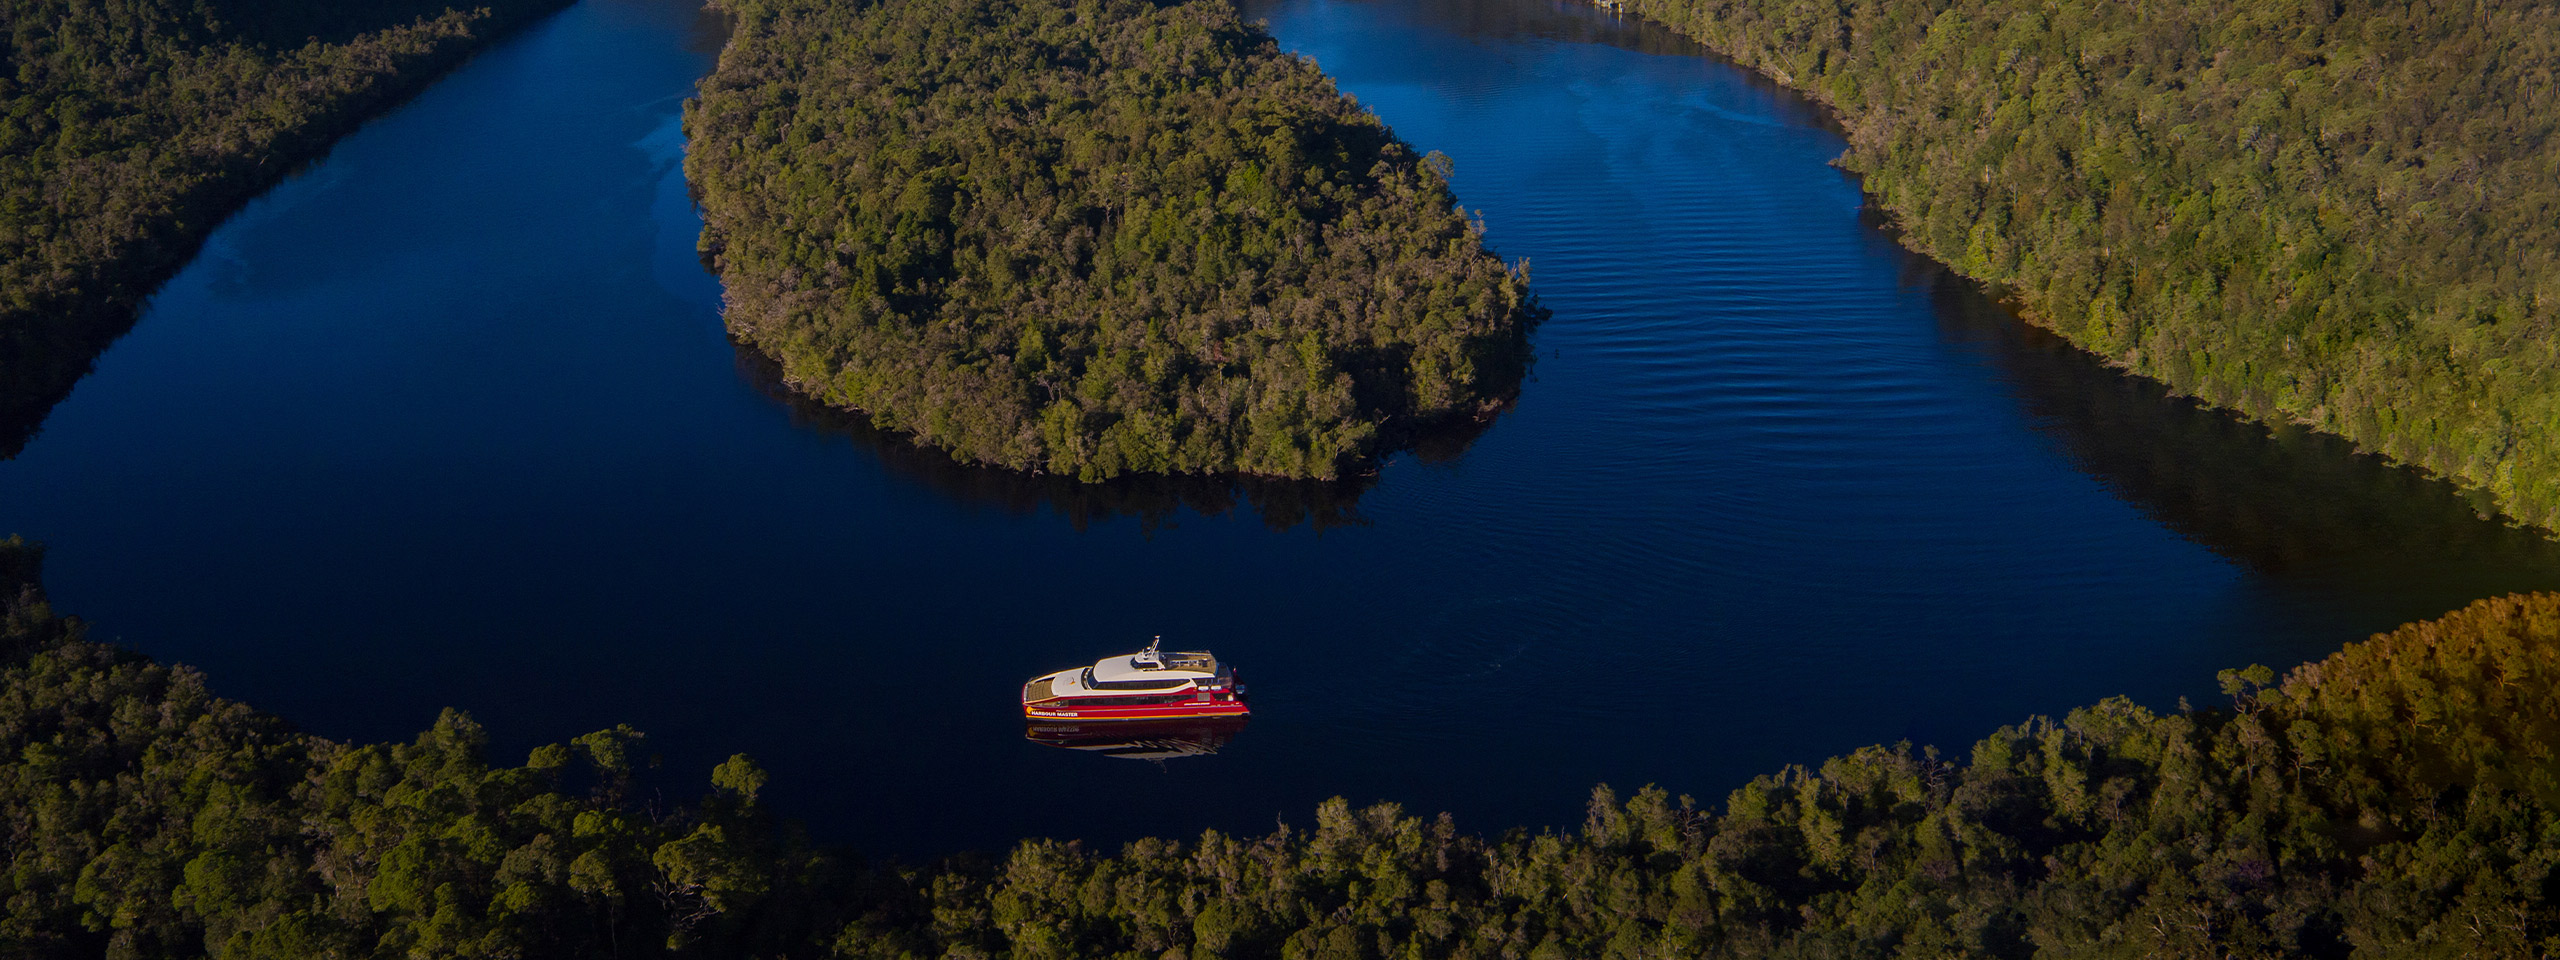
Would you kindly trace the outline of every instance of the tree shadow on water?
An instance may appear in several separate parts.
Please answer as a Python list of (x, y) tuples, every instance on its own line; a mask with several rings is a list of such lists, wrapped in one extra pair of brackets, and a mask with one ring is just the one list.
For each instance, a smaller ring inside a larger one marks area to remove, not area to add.
[[(1148, 531), (1171, 525), (1185, 510), (1214, 518), (1248, 507), (1273, 531), (1285, 531), (1304, 525), (1317, 531), (1370, 524), (1357, 510), (1358, 499), (1378, 482), (1375, 471), (1336, 481), (1299, 480), (1243, 475), (1136, 475), (1091, 484), (1068, 477), (962, 463), (938, 448), (921, 445), (906, 433), (880, 428), (858, 412), (827, 406), (796, 392), (782, 382), (779, 364), (752, 346), (732, 340), (739, 377), (788, 411), (795, 426), (848, 439), (877, 458), (889, 472), (965, 504), (1026, 516), (1045, 509), (1066, 518), (1077, 530), (1117, 518), (1134, 518)], [(1455, 461), (1492, 422), (1488, 416), (1427, 430), (1407, 439), (1403, 446), (1425, 463)]]
[[(1612, 14), (1584, 0), (1397, 0), (1392, 6), (1394, 16), (1431, 24), (1434, 30), (1470, 40), (1504, 42), (1533, 41), (1602, 44), (1651, 55), (1675, 56), (1708, 54), (1703, 45), (1641, 18)], [(1271, 19), (1299, 0), (1243, 0), (1236, 5), (1246, 20)]]
[(2519, 591), (2560, 589), (2560, 541), (2499, 516), (2486, 495), (2360, 449), (2346, 439), (2295, 424), (2269, 425), (2173, 393), (2161, 382), (2127, 373), (2041, 327), (2026, 322), (1972, 282), (1914, 254), (1907, 259), (1906, 282), (1929, 291), (1944, 340), (1982, 356), (2013, 394), (2027, 418), (2081, 469), (2170, 530), (2269, 581), (2355, 592), (2359, 601), (2406, 609), (2409, 618), (2433, 615), (2483, 596)]
[(84, 304), (58, 311), (43, 322), (0, 328), (0, 460), (14, 459), (40, 430), (53, 408), (68, 396), (74, 386), (93, 369), (96, 358), (132, 327), (139, 312), (124, 302), (104, 305)]

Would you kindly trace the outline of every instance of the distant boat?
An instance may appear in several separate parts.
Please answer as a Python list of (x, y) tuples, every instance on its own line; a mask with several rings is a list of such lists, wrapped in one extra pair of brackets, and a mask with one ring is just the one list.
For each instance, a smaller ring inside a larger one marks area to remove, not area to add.
[(1140, 653), (1106, 658), (1090, 666), (1065, 670), (1032, 679), (1021, 692), (1025, 717), (1037, 720), (1152, 720), (1246, 716), (1245, 691), (1232, 668), (1205, 651), (1162, 652), (1160, 636)]
[(1086, 722), (1056, 721), (1032, 721), (1026, 726), (1026, 739), (1042, 744), (1101, 756), (1158, 761), (1214, 754), (1241, 731), (1247, 721), (1245, 717), (1227, 716), (1178, 720)]

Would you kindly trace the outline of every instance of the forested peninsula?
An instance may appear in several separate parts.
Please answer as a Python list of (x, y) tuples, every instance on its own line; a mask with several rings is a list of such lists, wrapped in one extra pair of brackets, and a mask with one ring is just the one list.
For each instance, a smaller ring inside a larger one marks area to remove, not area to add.
[(0, 52), (0, 457), (13, 456), (104, 348), (130, 327), (142, 300), (177, 270), (221, 220), (365, 118), (404, 98), (509, 26), (565, 5), (567, 0), (487, 0), (449, 7), (446, 0), (207, 0), (118, 0), (2, 0), (8, 37)]
[(2545, 4), (2137, 0), (2133, 2), (1689, 0), (1613, 0), (1605, 6), (1661, 22), (1835, 107), (1851, 144), (1843, 160), (1916, 249), (2012, 296), (2032, 320), (2173, 389), (2273, 422), (2301, 421), (2493, 494), (2511, 516), (2549, 528), (2560, 524), (2560, 140), (2560, 8)]
[(1435, 422), (1488, 415), (1516, 394), (1528, 359), (1526, 333), (1539, 314), (1520, 274), (1493, 256), (1446, 186), (1446, 160), (1416, 155), (1305, 60), (1286, 54), (1222, 0), (1089, 0), (1072, 4), (953, 0), (859, 4), (796, 0), (720, 0), (736, 31), (686, 114), (687, 170), (706, 220), (702, 243), (727, 287), (726, 323), (735, 337), (777, 358), (793, 387), (972, 462), (1097, 480), (1130, 473), (1233, 473), (1332, 479)]
[(742, 756), (718, 766), (700, 802), (672, 809), (633, 785), (647, 741), (623, 728), (535, 749), (520, 767), (491, 764), (480, 728), (450, 711), (411, 744), (351, 745), (314, 737), (209, 691), (204, 676), (96, 643), (44, 601), (36, 548), (0, 540), (0, 942), (11, 957), (1091, 957), (1248, 958), (2051, 957), (2532, 957), (2560, 949), (2560, 594), (2497, 598), (2357, 644), (2275, 682), (2263, 666), (2224, 673), (2228, 705), (2160, 714), (2119, 699), (1994, 732), (1961, 757), (1883, 746), (1755, 779), (1710, 808), (1648, 788), (1627, 797), (1597, 788), (1580, 829), (1479, 835), (1393, 806), (1322, 805), (1309, 825), (1254, 837), (1145, 838), (1112, 852), (1028, 839), (1000, 860), (964, 856), (925, 866), (873, 862), (816, 848), (765, 808), (766, 775)]

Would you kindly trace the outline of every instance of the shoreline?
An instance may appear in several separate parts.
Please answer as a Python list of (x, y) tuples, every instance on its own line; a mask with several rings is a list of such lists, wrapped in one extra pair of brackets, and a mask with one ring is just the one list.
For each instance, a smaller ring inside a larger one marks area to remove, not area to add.
[[(0, 311), (0, 370), (9, 386), (0, 393), (0, 461), (15, 457), (42, 429), (53, 408), (72, 394), (102, 354), (139, 322), (153, 296), (202, 252), (204, 243), (234, 215), (275, 187), (325, 161), (340, 140), (373, 120), (400, 108), (485, 50), (570, 7), (576, 0), (532, 0), (532, 6), (513, 11), (491, 6), (475, 7), (486, 17), (462, 24), (459, 42), (438, 42), (412, 62), (393, 63), (365, 77), (367, 87), (327, 106), (302, 126), (276, 132), (273, 153), (223, 158), (211, 171), (181, 171), (201, 176), (193, 190), (148, 199), (164, 208), (159, 216), (131, 225), (140, 231), (116, 257), (82, 262), (69, 288), (38, 292), (26, 308)], [(355, 39), (426, 26), (430, 18), (389, 25)], [(280, 60), (300, 51), (269, 51)], [(82, 220), (110, 216), (88, 211)]]
[(2543, 520), (2526, 515), (2517, 500), (2472, 477), (2393, 451), (2387, 443), (2365, 439), (2300, 413), (2271, 408), (2277, 417), (2205, 390), (2179, 386), (2175, 381), (2142, 368), (2142, 348), (2137, 344), (2129, 357), (2098, 350), (2031, 301), (2029, 294), (2013, 284), (1978, 276), (1914, 239), (1908, 212), (1895, 207), (1871, 187), (1871, 173), (1846, 163), (1859, 149), (1863, 129), (1834, 96), (1774, 65), (1756, 64), (1672, 22), (1643, 12), (1647, 0), (1581, 0), (1584, 4), (1617, 18), (1638, 20), (1695, 44), (1712, 57), (1817, 106), (1825, 127), (1841, 134), (1849, 147), (1830, 164), (1855, 178), (1866, 210), (1873, 211), (1875, 226), (1896, 245), (1973, 284), (2021, 322), (2047, 331), (2113, 370), (2161, 385), (2168, 393), (2270, 428), (2297, 427), (2348, 442), (2358, 451), (2456, 486), (2465, 497), (2486, 497), (2496, 505), (2495, 518), (2508, 525), (2533, 531), (2548, 539), (2560, 539), (2560, 511)]

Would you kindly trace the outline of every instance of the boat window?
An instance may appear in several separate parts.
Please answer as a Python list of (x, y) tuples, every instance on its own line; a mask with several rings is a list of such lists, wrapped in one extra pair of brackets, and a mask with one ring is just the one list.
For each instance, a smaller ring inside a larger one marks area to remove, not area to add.
[(1168, 690), (1192, 683), (1191, 678), (1180, 678), (1165, 680), (1097, 681), (1087, 677), (1086, 686), (1093, 689), (1112, 690)]

